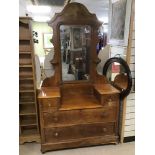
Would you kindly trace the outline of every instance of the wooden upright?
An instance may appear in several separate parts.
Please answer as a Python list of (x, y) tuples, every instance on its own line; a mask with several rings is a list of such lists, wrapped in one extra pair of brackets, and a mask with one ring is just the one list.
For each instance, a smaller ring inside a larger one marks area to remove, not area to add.
[[(118, 129), (119, 107), (119, 97), (120, 91), (115, 88), (110, 84), (108, 82), (104, 76), (98, 75), (96, 71), (96, 67), (98, 60), (96, 52), (97, 36), (98, 29), (101, 24), (97, 19), (95, 14), (91, 14), (86, 7), (79, 3), (68, 3), (65, 7), (61, 13), (57, 13), (54, 17), (48, 24), (53, 27), (53, 31), (54, 57), (51, 61), (51, 65), (53, 65), (55, 72), (53, 76), (44, 80), (42, 86), (40, 93), (38, 96), (39, 104), (40, 130), (41, 128), (41, 151), (44, 152), (50, 150), (54, 150), (66, 148), (71, 148), (95, 145), (113, 143), (118, 143), (119, 141)], [(90, 77), (88, 81), (74, 81), (64, 82), (62, 79), (61, 51), (60, 36), (60, 25), (89, 25), (91, 28), (91, 38), (90, 61), (90, 72), (89, 70)]]
[(36, 83), (34, 60), (34, 55), (32, 38), (31, 27), (31, 18), (27, 17), (22, 17), (20, 18), (19, 19), (19, 104), (19, 118), (20, 122), (19, 126), (20, 132), (20, 144), (22, 144), (25, 142), (30, 142), (34, 141), (39, 142), (40, 140), (39, 128), (38, 123), (37, 105), (36, 96), (36, 90), (35, 81)]

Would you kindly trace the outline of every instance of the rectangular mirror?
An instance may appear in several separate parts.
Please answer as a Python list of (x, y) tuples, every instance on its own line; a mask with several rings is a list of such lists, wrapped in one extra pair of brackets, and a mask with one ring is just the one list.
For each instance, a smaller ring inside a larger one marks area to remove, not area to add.
[(83, 80), (89, 80), (90, 59), (90, 53), (91, 33), (91, 27), (86, 25), (83, 26), (79, 25), (61, 25), (60, 28), (60, 33), (61, 49), (61, 53), (62, 73), (62, 81), (66, 81)]

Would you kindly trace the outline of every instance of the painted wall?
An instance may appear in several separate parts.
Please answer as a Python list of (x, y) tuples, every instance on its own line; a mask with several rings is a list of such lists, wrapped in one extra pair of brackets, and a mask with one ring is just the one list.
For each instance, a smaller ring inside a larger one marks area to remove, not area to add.
[(25, 1), (21, 0), (19, 0), (19, 17), (23, 17), (26, 16), (27, 10), (26, 9), (26, 5)]
[[(44, 71), (45, 73), (44, 65), (44, 61), (46, 56), (47, 58), (47, 55), (45, 55), (45, 51), (43, 43), (43, 34), (46, 33), (53, 33), (52, 28), (48, 26), (48, 24), (44, 22), (38, 22), (32, 21), (32, 31), (34, 31), (38, 33), (38, 37), (33, 37), (38, 40), (38, 43), (35, 43), (33, 44), (34, 48), (35, 57), (36, 73), (37, 79), (36, 84), (38, 89), (40, 88), (41, 82), (44, 78)], [(51, 67), (50, 71), (53, 73), (53, 69)]]
[(32, 24), (32, 30), (38, 32), (38, 37), (34, 37), (38, 39), (39, 43), (34, 43), (34, 48), (35, 54), (39, 56), (40, 57), (45, 57), (45, 52), (43, 44), (43, 34), (46, 33), (53, 33), (53, 31), (51, 27), (47, 25), (49, 24), (42, 22), (37, 22), (33, 21)]

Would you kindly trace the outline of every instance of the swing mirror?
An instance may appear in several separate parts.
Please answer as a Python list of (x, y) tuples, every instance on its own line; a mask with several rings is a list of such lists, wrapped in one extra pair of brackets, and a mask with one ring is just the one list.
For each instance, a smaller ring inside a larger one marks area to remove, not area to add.
[(91, 32), (91, 27), (87, 25), (61, 25), (60, 28), (60, 36), (61, 50), (61, 54), (62, 74), (62, 81), (64, 81), (89, 80), (89, 76), (90, 64), (89, 59), (90, 61), (90, 46), (91, 36), (90, 38)]

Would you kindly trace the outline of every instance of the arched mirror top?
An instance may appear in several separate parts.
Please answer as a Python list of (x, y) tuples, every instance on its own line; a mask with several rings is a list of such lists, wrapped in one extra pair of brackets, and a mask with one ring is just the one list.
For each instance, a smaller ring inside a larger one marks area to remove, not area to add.
[(98, 40), (98, 30), (102, 23), (97, 18), (95, 14), (89, 12), (87, 8), (83, 4), (77, 3), (68, 3), (60, 13), (56, 13), (55, 15), (48, 24), (53, 28), (53, 35), (52, 42), (54, 46), (54, 57), (50, 62), (53, 66), (55, 71), (54, 76), (43, 81), (44, 86), (50, 85), (54, 85), (56, 86), (60, 85), (65, 82), (74, 83), (88, 82), (92, 83), (95, 79), (97, 60), (97, 54), (96, 47)]
[(101, 27), (102, 22), (98, 21), (97, 16), (96, 18), (96, 14), (94, 14), (90, 13), (86, 7), (82, 4), (74, 2), (75, 3), (70, 3), (66, 5), (62, 11), (63, 12), (57, 13), (55, 13), (55, 15), (51, 20), (49, 23), (50, 26), (55, 27), (53, 26), (68, 25), (85, 25), (83, 24), (94, 26), (98, 28), (100, 25)]

